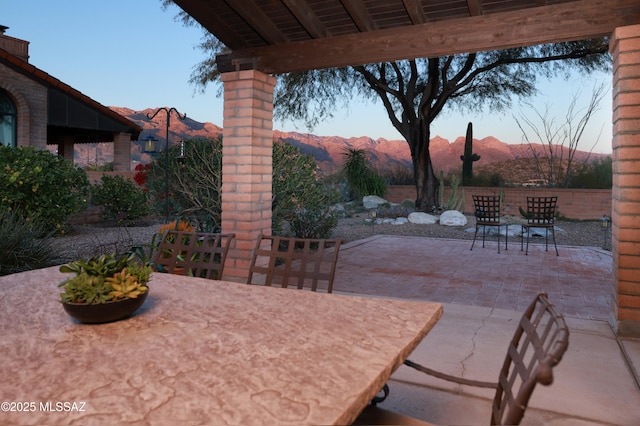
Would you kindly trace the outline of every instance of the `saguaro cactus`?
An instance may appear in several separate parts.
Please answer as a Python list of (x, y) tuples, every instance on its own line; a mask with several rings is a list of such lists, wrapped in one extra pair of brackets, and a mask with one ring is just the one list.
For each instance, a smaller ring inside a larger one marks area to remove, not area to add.
[(478, 155), (471, 152), (473, 151), (472, 144), (472, 124), (473, 123), (469, 122), (467, 128), (465, 142), (464, 155), (460, 156), (460, 158), (463, 162), (462, 174), (463, 180), (464, 185), (468, 184), (473, 174), (473, 162), (478, 161), (481, 157)]

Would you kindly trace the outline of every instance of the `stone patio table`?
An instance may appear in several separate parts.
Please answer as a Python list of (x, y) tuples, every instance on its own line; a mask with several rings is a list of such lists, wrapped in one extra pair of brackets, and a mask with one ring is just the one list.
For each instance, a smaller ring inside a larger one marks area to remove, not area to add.
[(80, 324), (67, 315), (58, 301), (60, 290), (57, 286), (66, 276), (55, 267), (0, 277), (1, 368), (3, 409), (0, 415), (0, 424), (282, 424), (349, 424), (437, 322), (443, 312), (441, 304), (298, 291), (155, 273), (149, 283), (150, 294), (142, 308), (127, 320), (97, 325)]

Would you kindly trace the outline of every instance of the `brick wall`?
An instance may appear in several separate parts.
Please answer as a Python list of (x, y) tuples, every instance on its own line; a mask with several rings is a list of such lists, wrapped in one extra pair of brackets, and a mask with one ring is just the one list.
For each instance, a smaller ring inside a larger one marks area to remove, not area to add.
[(611, 41), (611, 51), (614, 59), (613, 68), (613, 182), (614, 186), (612, 205), (613, 214), (612, 243), (613, 271), (612, 293), (614, 301), (614, 314), (618, 315), (613, 321), (620, 335), (640, 336), (640, 25), (616, 28)]
[(0, 65), (0, 88), (7, 92), (16, 105), (17, 111), (17, 142), (18, 146), (33, 146), (40, 149), (46, 149), (47, 135), (47, 111), (48, 93), (47, 88), (21, 74), (14, 71), (6, 66)]
[[(464, 207), (464, 213), (473, 213), (473, 204), (472, 195), (499, 195), (503, 192), (503, 214), (510, 215), (519, 215), (519, 207), (526, 207), (526, 196), (558, 196), (557, 210), (561, 216), (572, 219), (585, 220), (599, 219), (603, 216), (612, 216), (612, 191), (608, 189), (604, 190), (545, 188), (499, 188), (477, 187), (464, 187), (465, 202)], [(416, 200), (415, 186), (397, 186), (389, 185), (384, 198), (390, 202), (400, 203), (405, 200)], [(448, 199), (449, 188), (445, 187), (444, 200)]]

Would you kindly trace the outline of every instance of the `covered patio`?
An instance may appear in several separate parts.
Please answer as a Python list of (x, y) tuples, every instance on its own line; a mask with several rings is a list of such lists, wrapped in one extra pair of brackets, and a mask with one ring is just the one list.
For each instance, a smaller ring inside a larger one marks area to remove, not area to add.
[(613, 57), (613, 155), (614, 185), (611, 217), (613, 221), (612, 272), (608, 280), (612, 297), (610, 323), (619, 335), (640, 336), (640, 232), (637, 225), (640, 214), (640, 183), (637, 178), (640, 168), (640, 123), (637, 106), (640, 102), (640, 59), (637, 53), (640, 47), (640, 6), (636, 0), (566, 0), (530, 2), (525, 0), (407, 1), (270, 1), (230, 2), (219, 0), (175, 0), (178, 5), (230, 48), (231, 52), (216, 59), (224, 84), (224, 123), (222, 217), (222, 231), (237, 234), (237, 244), (229, 255), (227, 273), (231, 279), (244, 280), (253, 243), (261, 232), (269, 233), (271, 225), (271, 159), (274, 78), (271, 74), (467, 52), (473, 52), (608, 36)]
[[(538, 292), (547, 292), (558, 311), (565, 316), (570, 332), (569, 348), (562, 361), (554, 370), (555, 382), (548, 388), (541, 386), (535, 391), (521, 425), (545, 425), (606, 424), (629, 425), (640, 422), (638, 386), (640, 382), (640, 340), (617, 337), (607, 321), (612, 314), (610, 277), (612, 272), (611, 252), (596, 247), (559, 246), (559, 257), (552, 248), (546, 252), (543, 243), (532, 244), (528, 256), (521, 251), (519, 243), (515, 242), (497, 255), (495, 239), (469, 251), (470, 241), (381, 235), (345, 244), (341, 249), (333, 292), (380, 297), (443, 302), (443, 317), (408, 358), (442, 372), (469, 379), (495, 381), (517, 322), (522, 312)], [(391, 376), (389, 397), (379, 406), (436, 424), (489, 424), (492, 390), (457, 385), (425, 375), (403, 365)]]

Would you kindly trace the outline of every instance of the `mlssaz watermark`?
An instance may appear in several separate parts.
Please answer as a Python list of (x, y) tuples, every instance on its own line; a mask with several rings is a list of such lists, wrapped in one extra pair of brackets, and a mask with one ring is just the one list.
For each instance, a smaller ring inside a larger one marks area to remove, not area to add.
[(27, 401), (3, 401), (0, 405), (2, 412), (86, 412), (86, 402), (82, 401), (47, 401), (43, 402)]

